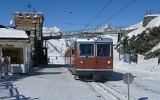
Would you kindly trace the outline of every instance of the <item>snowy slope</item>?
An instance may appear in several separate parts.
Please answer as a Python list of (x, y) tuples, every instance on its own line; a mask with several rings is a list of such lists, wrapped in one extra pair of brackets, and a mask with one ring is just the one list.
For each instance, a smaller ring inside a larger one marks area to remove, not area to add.
[(57, 27), (55, 26), (50, 28), (44, 27), (43, 28), (43, 36), (55, 36), (60, 35), (61, 30)]
[(136, 29), (143, 26), (142, 25), (143, 22), (142, 21), (138, 23), (130, 26), (123, 29), (121, 30), (131, 30)]
[(114, 30), (114, 26), (113, 28), (110, 24), (107, 24), (105, 25), (96, 31), (100, 32), (113, 31)]
[(141, 26), (137, 29), (129, 33), (128, 34), (128, 35), (130, 39), (133, 35), (138, 36), (136, 35), (140, 34), (148, 28), (153, 28), (159, 26), (160, 26), (160, 15), (158, 15), (158, 16), (151, 21), (150, 21), (146, 27)]
[(43, 27), (43, 33), (48, 33), (55, 32), (53, 33), (60, 32), (60, 29), (57, 27), (55, 26), (52, 28)]
[[(64, 64), (64, 55), (66, 48), (66, 40), (64, 39), (50, 39), (52, 40), (48, 40), (46, 46), (47, 44), (48, 52), (48, 63), (51, 64)], [(61, 30), (55, 26), (52, 28), (43, 27), (43, 36), (50, 36), (59, 35), (59, 33)]]
[(64, 64), (64, 55), (66, 48), (66, 44), (65, 39), (61, 39), (57, 40), (56, 39), (52, 40), (48, 40), (47, 43), (48, 49), (48, 53), (49, 63), (54, 64)]

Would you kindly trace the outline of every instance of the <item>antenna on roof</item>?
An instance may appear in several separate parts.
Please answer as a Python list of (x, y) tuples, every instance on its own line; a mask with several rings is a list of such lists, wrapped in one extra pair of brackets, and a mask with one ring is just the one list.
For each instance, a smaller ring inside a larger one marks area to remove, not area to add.
[(35, 14), (36, 10), (35, 9), (31, 4), (30, 0), (29, 1), (29, 2), (26, 7), (30, 10), (29, 11), (30, 13), (32, 9), (32, 13), (33, 11)]

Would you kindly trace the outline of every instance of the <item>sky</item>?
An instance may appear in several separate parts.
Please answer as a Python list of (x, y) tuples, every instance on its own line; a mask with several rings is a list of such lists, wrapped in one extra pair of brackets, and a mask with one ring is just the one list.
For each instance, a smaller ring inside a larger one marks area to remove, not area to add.
[[(101, 27), (106, 24), (111, 24), (112, 26), (119, 27), (129, 26), (133, 24), (135, 24), (143, 20), (143, 18), (146, 13), (146, 12), (151, 10), (155, 13), (156, 13), (160, 12), (160, 5), (159, 7), (160, 1), (158, 0), (0, 0), (0, 24), (8, 26), (10, 22), (13, 18), (13, 12), (28, 12), (33, 11), (33, 10), (26, 7), (29, 3), (32, 5), (36, 12), (41, 12), (43, 13), (45, 18), (43, 27), (52, 27), (56, 26), (62, 30), (63, 31), (74, 31), (90, 29), (94, 29), (98, 27)], [(130, 2), (132, 2), (130, 5), (126, 7)]]

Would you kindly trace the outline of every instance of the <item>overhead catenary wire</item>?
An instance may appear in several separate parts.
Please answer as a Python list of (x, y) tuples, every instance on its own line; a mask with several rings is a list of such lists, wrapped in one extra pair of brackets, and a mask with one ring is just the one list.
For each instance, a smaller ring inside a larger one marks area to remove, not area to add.
[[(59, 23), (61, 24), (74, 25), (84, 25), (82, 26), (86, 25), (85, 26), (88, 24), (82, 23)], [(94, 26), (92, 27), (97, 26), (99, 25), (94, 24), (90, 24), (90, 26)]]
[[(110, 20), (117, 15), (122, 11), (128, 7), (136, 1), (137, 0), (133, 0), (131, 1), (126, 5), (119, 10), (114, 14), (102, 23), (100, 26), (104, 25), (104, 24)], [(98, 28), (98, 27), (97, 26), (97, 28)]]
[(99, 11), (95, 17), (93, 17), (93, 18), (86, 26), (86, 28), (99, 16), (111, 3), (113, 0), (110, 0), (103, 8), (103, 9)]

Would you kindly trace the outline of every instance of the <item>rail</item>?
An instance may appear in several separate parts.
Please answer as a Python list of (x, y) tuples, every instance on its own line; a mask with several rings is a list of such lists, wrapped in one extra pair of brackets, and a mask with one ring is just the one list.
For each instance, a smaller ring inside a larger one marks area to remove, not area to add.
[[(104, 84), (105, 83), (93, 82), (88, 82), (89, 86), (96, 92), (105, 100), (127, 100), (127, 94), (119, 90), (118, 90), (106, 83)], [(134, 99), (132, 96), (130, 100), (135, 100), (135, 97)]]

